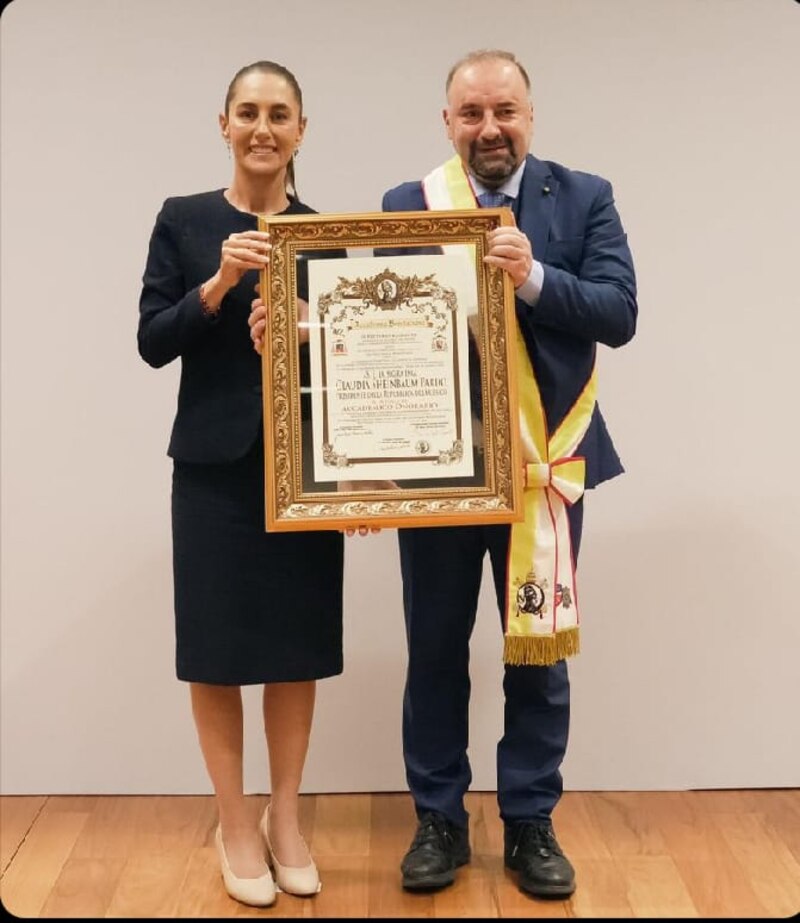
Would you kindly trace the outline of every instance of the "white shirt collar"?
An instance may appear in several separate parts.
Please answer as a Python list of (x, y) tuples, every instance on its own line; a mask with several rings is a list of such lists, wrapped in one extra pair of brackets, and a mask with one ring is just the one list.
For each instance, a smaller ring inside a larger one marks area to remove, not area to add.
[(485, 186), (470, 172), (469, 178), (474, 190), (476, 197), (484, 192), (493, 191), (504, 194), (515, 200), (518, 196), (522, 178), (526, 163), (526, 158), (514, 172), (498, 189), (490, 190)]

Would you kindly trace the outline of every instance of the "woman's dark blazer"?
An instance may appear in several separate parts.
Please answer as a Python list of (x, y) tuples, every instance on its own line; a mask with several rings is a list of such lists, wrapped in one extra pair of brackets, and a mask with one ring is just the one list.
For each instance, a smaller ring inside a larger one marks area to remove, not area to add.
[[(234, 208), (219, 190), (189, 196), (168, 198), (159, 212), (151, 237), (140, 302), (138, 344), (141, 357), (153, 367), (161, 367), (179, 357), (182, 363), (177, 408), (167, 453), (175, 460), (198, 463), (217, 463), (233, 461), (244, 456), (253, 445), (262, 427), (261, 360), (253, 348), (247, 322), (258, 279), (257, 271), (247, 271), (239, 283), (227, 293), (218, 312), (212, 316), (203, 311), (198, 288), (219, 269), (222, 242), (232, 233), (257, 229), (257, 217)], [(314, 214), (314, 210), (293, 198), (284, 214)], [(299, 272), (298, 292), (307, 298), (304, 274)], [(340, 256), (337, 252), (318, 256)]]

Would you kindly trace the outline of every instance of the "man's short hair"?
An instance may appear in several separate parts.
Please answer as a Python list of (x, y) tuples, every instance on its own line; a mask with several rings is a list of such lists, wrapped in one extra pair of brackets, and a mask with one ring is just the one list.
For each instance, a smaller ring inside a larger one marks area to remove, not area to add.
[(519, 71), (526, 85), (526, 89), (530, 92), (531, 84), (529, 77), (525, 69), (513, 53), (499, 49), (480, 49), (466, 54), (453, 65), (448, 74), (446, 81), (446, 94), (449, 93), (449, 89), (456, 72), (465, 66), (487, 60), (502, 60), (514, 64)]

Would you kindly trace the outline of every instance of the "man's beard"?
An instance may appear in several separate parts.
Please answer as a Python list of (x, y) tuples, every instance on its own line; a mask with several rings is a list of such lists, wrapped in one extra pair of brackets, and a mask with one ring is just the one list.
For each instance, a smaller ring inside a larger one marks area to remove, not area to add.
[(513, 173), (518, 166), (512, 143), (508, 138), (502, 138), (506, 150), (501, 152), (497, 146), (490, 151), (481, 151), (478, 147), (478, 141), (470, 142), (469, 155), (469, 166), (471, 171), (487, 188), (494, 189), (499, 188)]

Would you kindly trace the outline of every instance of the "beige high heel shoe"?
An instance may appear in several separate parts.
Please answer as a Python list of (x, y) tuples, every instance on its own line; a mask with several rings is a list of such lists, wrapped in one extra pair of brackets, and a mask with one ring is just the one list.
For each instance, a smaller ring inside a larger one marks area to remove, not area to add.
[[(322, 888), (317, 868), (312, 859), (308, 865), (301, 867), (284, 866), (279, 863), (272, 849), (269, 837), (269, 804), (262, 815), (260, 826), (267, 848), (270, 862), (274, 871), (278, 889), (285, 892), (300, 896), (308, 896), (318, 893)], [(303, 839), (303, 845), (308, 848)]]
[(265, 874), (257, 878), (238, 878), (231, 870), (226, 854), (221, 832), (221, 828), (218, 824), (215, 835), (215, 843), (219, 858), (224, 884), (228, 895), (242, 903), (254, 906), (268, 906), (275, 902), (276, 896), (276, 888), (269, 868)]

